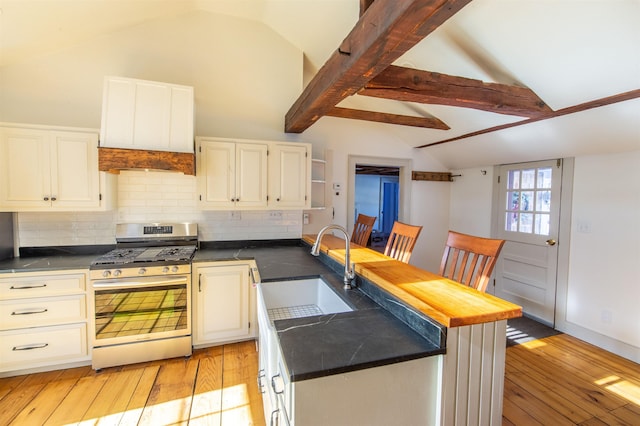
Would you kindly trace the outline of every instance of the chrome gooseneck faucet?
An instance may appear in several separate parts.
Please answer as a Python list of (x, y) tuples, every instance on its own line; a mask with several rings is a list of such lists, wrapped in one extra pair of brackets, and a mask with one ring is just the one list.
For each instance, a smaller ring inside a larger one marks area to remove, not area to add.
[(343, 233), (345, 238), (345, 265), (344, 278), (343, 280), (345, 289), (351, 289), (356, 286), (353, 283), (355, 276), (354, 265), (350, 263), (350, 239), (345, 229), (338, 225), (328, 225), (321, 229), (312, 248), (311, 253), (314, 257), (319, 255), (320, 243), (323, 236), (328, 230), (337, 230)]

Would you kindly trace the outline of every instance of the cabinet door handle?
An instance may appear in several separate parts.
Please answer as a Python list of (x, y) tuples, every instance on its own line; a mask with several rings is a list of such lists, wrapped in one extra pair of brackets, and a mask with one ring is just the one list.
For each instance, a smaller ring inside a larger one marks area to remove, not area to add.
[(41, 343), (39, 344), (32, 344), (17, 346), (13, 347), (12, 351), (23, 351), (27, 350), (40, 349), (44, 348), (48, 346), (48, 343)]
[(44, 199), (44, 201), (49, 201), (49, 197), (45, 196)]
[[(276, 374), (278, 375), (273, 376), (271, 380), (271, 386), (275, 393), (279, 395), (284, 393), (284, 383), (280, 374)], [(282, 389), (278, 390), (276, 389), (277, 385), (277, 380), (282, 387)]]
[(24, 315), (37, 314), (49, 312), (47, 308), (38, 308), (32, 309), (34, 308), (30, 309), (26, 309), (19, 311), (14, 311), (10, 314), (13, 316), (14, 315)]
[(257, 377), (258, 386), (260, 390), (260, 391), (263, 395), (265, 392), (263, 381), (262, 379), (266, 376), (264, 369), (261, 369)]
[(202, 292), (201, 286), (201, 282), (202, 274), (199, 274), (198, 279), (198, 292)]
[(47, 287), (47, 284), (41, 284), (39, 285), (33, 285), (15, 286), (13, 285), (9, 288), (12, 290), (31, 289), (38, 288), (42, 288)]
[(54, 196), (52, 196), (51, 199), (52, 201), (56, 201), (58, 199)]

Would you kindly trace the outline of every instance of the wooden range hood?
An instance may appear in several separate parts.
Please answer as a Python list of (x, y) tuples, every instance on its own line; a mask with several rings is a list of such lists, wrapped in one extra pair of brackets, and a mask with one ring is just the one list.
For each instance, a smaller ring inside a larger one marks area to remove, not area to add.
[(161, 171), (180, 172), (186, 175), (195, 175), (195, 154), (191, 153), (160, 151), (115, 148), (99, 147), (98, 150), (99, 165), (98, 163), (99, 170), (111, 173), (119, 174), (121, 170), (150, 170)]

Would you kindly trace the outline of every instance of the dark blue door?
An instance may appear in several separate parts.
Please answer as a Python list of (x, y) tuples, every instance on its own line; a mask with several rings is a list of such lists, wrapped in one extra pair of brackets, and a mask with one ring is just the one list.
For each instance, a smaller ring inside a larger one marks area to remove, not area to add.
[(384, 235), (388, 235), (391, 231), (394, 222), (398, 220), (399, 184), (396, 182), (383, 182), (383, 194), (382, 217), (382, 231)]

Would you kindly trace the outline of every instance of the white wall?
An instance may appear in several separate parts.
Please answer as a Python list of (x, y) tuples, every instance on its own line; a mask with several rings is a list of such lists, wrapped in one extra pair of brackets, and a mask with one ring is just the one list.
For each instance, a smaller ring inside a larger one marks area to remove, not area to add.
[(195, 86), (196, 135), (207, 136), (277, 139), (298, 139), (282, 134), (285, 113), (302, 90), (302, 52), (263, 24), (199, 10), (175, 17), (152, 21), (85, 42), (48, 55), (0, 68), (0, 121), (96, 128), (100, 128), (103, 81), (105, 74)]
[(638, 267), (640, 259), (640, 151), (620, 154), (578, 157), (575, 161), (572, 210), (570, 260), (566, 296), (567, 303), (558, 321), (563, 329), (606, 348), (640, 362), (640, 271)]
[(491, 224), (492, 194), (494, 178), (493, 166), (451, 171), (452, 175), (458, 175), (451, 184), (449, 230), (485, 237), (491, 237)]

